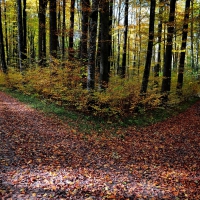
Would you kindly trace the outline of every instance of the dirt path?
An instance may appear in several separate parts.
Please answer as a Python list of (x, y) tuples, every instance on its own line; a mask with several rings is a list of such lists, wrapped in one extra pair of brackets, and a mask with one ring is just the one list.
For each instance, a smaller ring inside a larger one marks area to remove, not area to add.
[[(177, 116), (160, 123), (140, 129), (133, 127), (123, 130), (124, 140), (119, 137), (107, 138), (94, 136), (86, 140), (83, 134), (77, 132), (58, 119), (47, 117), (41, 113), (30, 108), (4, 93), (0, 92), (0, 199), (24, 200), (27, 199), (33, 200), (40, 199), (44, 200), (49, 199), (148, 199), (190, 199), (188, 200), (200, 199), (200, 101), (183, 113)], [(119, 135), (123, 132), (119, 130)]]

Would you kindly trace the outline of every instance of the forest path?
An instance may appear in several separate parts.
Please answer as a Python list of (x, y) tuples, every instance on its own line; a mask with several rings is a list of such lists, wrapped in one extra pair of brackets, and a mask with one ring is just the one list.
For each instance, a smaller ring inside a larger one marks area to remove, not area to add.
[(84, 134), (78, 133), (63, 122), (58, 119), (46, 116), (42, 113), (33, 109), (0, 91), (0, 199), (20, 200), (27, 199), (89, 199), (171, 199), (200, 199), (200, 101), (182, 113), (165, 121), (143, 128), (130, 127), (124, 130), (124, 138), (118, 137), (111, 137), (109, 138), (92, 136), (85, 139)]

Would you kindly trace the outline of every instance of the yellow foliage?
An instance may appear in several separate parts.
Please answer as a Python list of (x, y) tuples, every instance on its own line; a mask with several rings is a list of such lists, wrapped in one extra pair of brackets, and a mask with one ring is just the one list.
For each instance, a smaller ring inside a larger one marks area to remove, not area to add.
[[(142, 79), (139, 77), (134, 77), (128, 80), (116, 76), (114, 77), (110, 77), (108, 88), (104, 91), (99, 91), (97, 87), (92, 93), (82, 88), (82, 81), (79, 68), (76, 64), (66, 63), (66, 67), (61, 67), (57, 64), (53, 65), (49, 67), (41, 68), (40, 67), (28, 69), (22, 73), (14, 69), (10, 69), (7, 76), (0, 72), (0, 85), (3, 85), (9, 88), (16, 89), (26, 94), (31, 94), (39, 97), (48, 99), (60, 105), (66, 106), (68, 108), (75, 109), (84, 112), (91, 112), (95, 115), (106, 116), (112, 116), (116, 115), (125, 116), (128, 114), (133, 113), (137, 108), (139, 104), (145, 109), (151, 109), (160, 106), (161, 102), (160, 85), (161, 85), (162, 77), (156, 79), (158, 86), (155, 85), (155, 78), (150, 77), (148, 91), (145, 97), (140, 96), (140, 90), (141, 84), (138, 80)], [(184, 81), (183, 94), (182, 99), (176, 94), (176, 82), (177, 78), (175, 74), (172, 79), (171, 91), (169, 95), (169, 104), (175, 104), (179, 103), (183, 99), (194, 95), (200, 93), (200, 84), (196, 81), (194, 81), (194, 77), (190, 76), (186, 76)]]

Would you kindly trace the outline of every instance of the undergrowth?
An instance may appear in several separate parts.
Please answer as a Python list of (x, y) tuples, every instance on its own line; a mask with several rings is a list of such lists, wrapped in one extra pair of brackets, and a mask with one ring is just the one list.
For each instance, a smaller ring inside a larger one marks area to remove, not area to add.
[[(161, 104), (161, 96), (158, 88), (154, 84), (155, 80), (150, 78), (148, 92), (143, 99), (139, 94), (141, 82), (139, 82), (140, 78), (136, 80), (123, 80), (118, 77), (111, 77), (108, 87), (106, 91), (99, 91), (97, 86), (95, 90), (90, 92), (83, 88), (82, 81), (79, 70), (75, 67), (66, 67), (62, 68), (50, 66), (52, 67), (40, 68), (34, 68), (24, 71), (23, 74), (11, 68), (6, 76), (0, 72), (0, 80), (1, 90), (3, 89), (13, 96), (37, 109), (44, 111), (45, 113), (54, 114), (63, 119), (68, 121), (71, 126), (77, 126), (80, 131), (91, 133), (91, 131), (100, 132), (106, 129), (111, 129), (115, 130), (118, 127), (131, 125), (144, 126), (167, 118), (172, 115), (182, 111), (190, 105), (197, 99), (193, 98), (200, 91), (200, 87), (198, 81), (192, 81), (192, 76), (186, 78), (187, 84), (184, 84), (183, 93), (181, 97), (176, 95), (175, 87), (176, 77), (172, 76), (172, 87), (168, 102), (165, 106)], [(158, 78), (157, 82), (161, 82), (160, 78)], [(184, 102), (183, 105), (179, 103)]]

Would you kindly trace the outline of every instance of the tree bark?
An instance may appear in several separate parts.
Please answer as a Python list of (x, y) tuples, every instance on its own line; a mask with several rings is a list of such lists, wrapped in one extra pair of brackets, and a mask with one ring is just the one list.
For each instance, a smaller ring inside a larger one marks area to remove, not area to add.
[(39, 0), (39, 11), (38, 15), (39, 21), (39, 50), (38, 54), (39, 60), (39, 65), (44, 66), (46, 65), (46, 14), (47, 0)]
[(101, 40), (100, 59), (100, 89), (104, 89), (107, 88), (108, 83), (109, 79), (109, 60), (108, 62), (109, 56), (109, 2), (105, 0), (103, 0), (101, 3), (101, 10), (100, 14), (101, 22)]
[(84, 66), (87, 62), (87, 57), (88, 53), (87, 51), (88, 35), (88, 24), (90, 5), (90, 1), (88, 0), (82, 0), (82, 27), (81, 44), (81, 60)]
[(147, 89), (149, 78), (151, 64), (152, 52), (154, 36), (154, 26), (155, 16), (155, 12), (156, 0), (151, 0), (150, 16), (149, 23), (149, 35), (148, 44), (146, 60), (145, 67), (144, 71), (143, 76), (142, 84), (140, 92), (142, 95), (146, 93), (147, 91)]
[(22, 71), (23, 61), (23, 45), (24, 43), (23, 38), (24, 40), (23, 35), (23, 26), (22, 22), (23, 24), (22, 19), (22, 7), (21, 0), (17, 0), (17, 14), (18, 30), (18, 47), (19, 63), (19, 67), (20, 71)]
[[(163, 4), (164, 0), (159, 0), (159, 15), (158, 30), (157, 44), (158, 46), (156, 60), (156, 63), (154, 67), (154, 77), (158, 77), (159, 75), (159, 74), (161, 67), (161, 50), (162, 34), (162, 26), (163, 22), (161, 21), (163, 21), (162, 17), (163, 11), (163, 6), (164, 6)], [(158, 85), (158, 82), (156, 81), (154, 81), (155, 85)]]
[(23, 19), (22, 17), (23, 23), (23, 51), (22, 49), (23, 53), (23, 59), (26, 59), (27, 57), (27, 19), (26, 4), (26, 0), (23, 0)]
[(90, 15), (89, 32), (89, 40), (88, 57), (88, 67), (87, 84), (87, 89), (90, 90), (94, 89), (95, 85), (95, 69), (96, 57), (95, 59), (96, 51), (96, 46), (97, 30), (97, 26), (98, 12), (99, 0), (93, 0), (92, 5), (92, 9)]
[(70, 15), (70, 24), (69, 39), (69, 45), (68, 52), (69, 60), (72, 60), (74, 56), (73, 42), (74, 32), (74, 12), (75, 0), (71, 0)]
[(190, 8), (190, 4), (191, 0), (186, 0), (185, 9), (184, 21), (183, 28), (182, 37), (181, 52), (179, 65), (178, 72), (177, 89), (177, 91), (180, 95), (181, 93), (180, 89), (181, 91), (183, 84), (184, 65), (185, 61), (185, 55), (187, 40), (188, 28), (188, 24)]
[(173, 38), (174, 30), (174, 24), (175, 14), (176, 0), (170, 0), (170, 10), (168, 23), (167, 34), (167, 39), (165, 55), (164, 65), (163, 74), (163, 78), (162, 82), (161, 93), (163, 93), (164, 96), (163, 96), (166, 101), (168, 98), (168, 92), (170, 91), (171, 85), (171, 71), (172, 53)]
[(62, 28), (62, 59), (64, 62), (65, 58), (65, 54), (66, 56), (65, 51), (65, 39), (66, 33), (65, 35), (66, 29), (66, 16), (65, 18), (66, 12), (66, 0), (63, 0), (63, 13)]
[(124, 39), (123, 50), (122, 61), (121, 74), (121, 78), (125, 78), (126, 70), (126, 57), (127, 45), (128, 29), (128, 12), (129, 0), (126, 0), (125, 3), (124, 19)]
[(1, 59), (2, 71), (5, 73), (7, 73), (7, 66), (5, 56), (4, 44), (3, 39), (3, 35), (2, 24), (1, 9), (1, 0), (0, 2), (0, 51)]
[(56, 5), (56, 1), (54, 0), (50, 0), (49, 8), (50, 10), (50, 55), (54, 57), (55, 58), (57, 58), (57, 50), (58, 44), (57, 27), (57, 18)]

